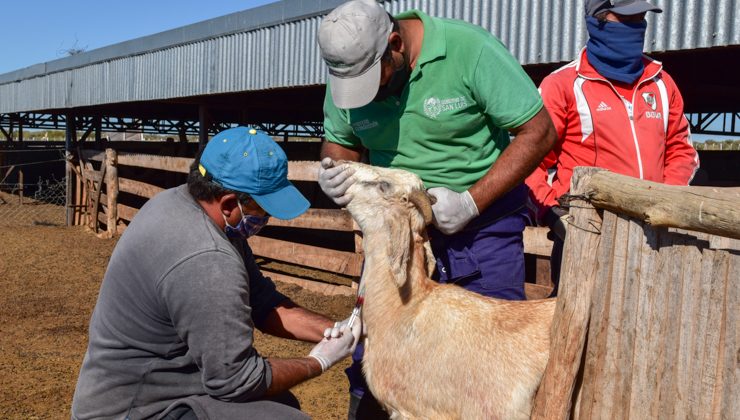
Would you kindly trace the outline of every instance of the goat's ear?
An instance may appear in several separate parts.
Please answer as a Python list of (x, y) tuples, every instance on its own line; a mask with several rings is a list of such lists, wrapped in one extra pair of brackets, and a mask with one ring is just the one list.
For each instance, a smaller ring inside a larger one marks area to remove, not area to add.
[(390, 224), (389, 258), (389, 262), (392, 274), (398, 288), (403, 287), (407, 280), (408, 276), (408, 263), (410, 255), (412, 232), (410, 227), (410, 223), (407, 217), (398, 217), (395, 221)]

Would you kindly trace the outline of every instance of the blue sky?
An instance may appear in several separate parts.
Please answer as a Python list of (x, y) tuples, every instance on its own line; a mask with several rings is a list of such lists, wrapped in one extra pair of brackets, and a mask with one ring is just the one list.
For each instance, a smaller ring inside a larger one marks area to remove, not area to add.
[[(2, 4), (2, 34), (0, 40), (0, 74), (64, 57), (68, 49), (79, 49), (90, 50), (152, 34), (235, 12), (273, 3), (278, 0), (217, 0), (213, 1), (195, 0), (131, 0), (117, 1), (95, 0), (0, 0)], [(706, 136), (696, 135), (693, 140), (703, 141), (709, 138), (721, 138), (727, 136)]]
[(270, 3), (277, 0), (217, 0), (213, 1), (195, 0), (130, 0), (118, 1), (96, 0), (0, 0), (2, 4), (2, 33), (0, 40), (0, 74), (5, 73), (32, 65), (65, 57), (65, 50), (74, 49), (90, 50), (220, 16)]

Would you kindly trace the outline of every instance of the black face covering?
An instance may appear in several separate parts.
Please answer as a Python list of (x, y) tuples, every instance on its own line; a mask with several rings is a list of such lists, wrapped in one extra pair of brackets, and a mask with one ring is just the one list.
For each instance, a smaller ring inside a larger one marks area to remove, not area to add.
[(392, 96), (400, 97), (400, 96), (410, 77), (411, 71), (404, 56), (404, 62), (401, 67), (395, 70), (394, 71), (389, 80), (384, 86), (380, 86), (378, 91), (373, 101), (376, 102), (381, 102)]

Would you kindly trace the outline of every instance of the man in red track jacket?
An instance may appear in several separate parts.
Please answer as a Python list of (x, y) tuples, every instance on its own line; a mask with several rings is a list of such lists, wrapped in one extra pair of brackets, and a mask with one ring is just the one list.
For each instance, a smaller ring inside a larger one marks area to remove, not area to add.
[(531, 200), (536, 210), (538, 222), (550, 226), (556, 237), (551, 261), (556, 292), (565, 228), (561, 217), (568, 213), (559, 207), (557, 199), (568, 192), (573, 169), (577, 166), (594, 166), (642, 179), (674, 185), (687, 185), (698, 168), (698, 156), (691, 143), (688, 122), (683, 113), (683, 99), (673, 80), (662, 68), (662, 64), (642, 54), (646, 26), (645, 15), (648, 11), (659, 13), (663, 11), (646, 1), (624, 0), (587, 0), (585, 6), (589, 41), (577, 59), (546, 77), (539, 88), (558, 135), (558, 143), (526, 181), (531, 191)]

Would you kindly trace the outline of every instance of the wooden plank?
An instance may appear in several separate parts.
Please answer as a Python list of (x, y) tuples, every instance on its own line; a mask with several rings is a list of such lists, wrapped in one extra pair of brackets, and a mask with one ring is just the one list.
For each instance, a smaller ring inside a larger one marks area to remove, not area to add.
[[(601, 414), (602, 418), (628, 418), (630, 397), (632, 397), (631, 387), (633, 371), (632, 365), (638, 316), (641, 252), (644, 239), (642, 223), (634, 220), (630, 220), (626, 261), (624, 292), (621, 305), (617, 301), (617, 307), (620, 312), (618, 327), (618, 334), (616, 348), (615, 372), (616, 376), (613, 379), (614, 403), (611, 407), (603, 406)], [(610, 305), (615, 306), (613, 301)]]
[(354, 253), (340, 251), (264, 237), (258, 236), (249, 239), (249, 243), (255, 255), (263, 257), (297, 264), (352, 276), (359, 276), (361, 271), (362, 256)]
[(118, 153), (113, 149), (109, 147), (106, 151), (106, 159), (104, 164), (106, 168), (107, 174), (104, 178), (106, 183), (107, 199), (107, 233), (109, 237), (115, 236), (118, 222), (118, 217), (117, 206), (119, 193), (118, 178)]
[(692, 353), (692, 344), (697, 334), (695, 321), (698, 316), (701, 291), (701, 280), (702, 254), (697, 242), (690, 240), (684, 252), (683, 279), (684, 284), (680, 307), (676, 310), (675, 314), (679, 319), (680, 326), (678, 352), (676, 356), (676, 369), (675, 373), (676, 395), (673, 407), (672, 418), (689, 418), (691, 405), (690, 396), (690, 386), (692, 379), (692, 372), (695, 364)]
[(306, 213), (292, 220), (283, 220), (275, 218), (270, 219), (269, 225), (274, 226), (312, 229), (317, 229), (339, 231), (353, 231), (354, 225), (351, 215), (345, 210), (321, 209), (309, 209)]
[(89, 160), (101, 162), (105, 161), (105, 152), (96, 150), (88, 149), (83, 149), (79, 151), (81, 156), (84, 160)]
[(669, 417), (673, 410), (676, 396), (676, 357), (678, 353), (680, 324), (676, 312), (681, 306), (681, 297), (684, 285), (682, 270), (686, 241), (684, 236), (671, 233), (663, 235), (665, 243), (661, 250), (661, 255), (656, 272), (656, 281), (663, 292), (662, 308), (656, 308), (655, 315), (661, 317), (661, 328), (658, 332), (661, 344), (655, 355), (657, 367), (656, 380), (658, 384), (657, 389), (651, 404), (651, 418)]
[(150, 199), (160, 192), (164, 191), (164, 188), (158, 187), (158, 186), (135, 180), (131, 179), (123, 178), (119, 177), (118, 179), (119, 191), (127, 192), (132, 194)]
[[(107, 216), (106, 216), (105, 212), (97, 212), (97, 216), (96, 218), (98, 222), (104, 224), (108, 222)], [(97, 226), (97, 223), (96, 224)]]
[(695, 308), (694, 317), (690, 321), (694, 330), (688, 345), (690, 361), (686, 371), (687, 385), (687, 390), (685, 398), (687, 402), (687, 413), (689, 418), (700, 418), (704, 413), (700, 410), (702, 386), (703, 387), (701, 374), (706, 350), (704, 343), (708, 326), (710, 309), (709, 304), (712, 283), (711, 278), (716, 251), (703, 248), (701, 258), (701, 270), (699, 278), (697, 294), (693, 297), (695, 301)]
[(102, 171), (96, 171), (92, 169), (91, 170), (92, 166), (89, 166), (91, 167), (85, 169), (83, 173), (83, 175), (84, 179), (91, 182), (100, 183), (102, 180)]
[(310, 291), (330, 296), (355, 296), (356, 292), (352, 288), (348, 286), (329, 284), (318, 281), (314, 281), (278, 273), (262, 270), (263, 275), (272, 279), (272, 280), (291, 284), (295, 284)]
[(658, 276), (657, 269), (661, 255), (661, 233), (667, 229), (644, 226), (643, 235), (644, 239), (640, 251), (641, 255), (638, 272), (639, 278), (636, 315), (635, 338), (632, 354), (632, 374), (630, 387), (631, 395), (627, 409), (629, 414), (627, 418), (651, 418), (652, 403), (657, 394), (658, 386), (657, 378), (658, 366), (657, 356), (662, 342), (660, 319), (660, 310), (666, 306), (661, 293), (663, 289), (658, 284)]
[(720, 419), (730, 419), (736, 417), (740, 411), (740, 372), (740, 288), (738, 283), (740, 278), (740, 258), (737, 254), (733, 254), (728, 272), (728, 284), (724, 304), (724, 312), (725, 316), (723, 320), (724, 342), (720, 347), (723, 352), (721, 377), (723, 387), (721, 401), (718, 405), (720, 409)]
[(613, 173), (603, 171), (593, 177), (586, 193), (594, 206), (630, 215), (653, 226), (675, 227), (718, 235), (740, 240), (740, 194), (734, 191), (724, 192), (722, 188), (713, 188), (682, 187), (651, 182)]
[(550, 228), (542, 227), (533, 227), (529, 226), (526, 227), (523, 235), (524, 243), (524, 253), (534, 255), (550, 257), (552, 250), (553, 242), (547, 238), (547, 234)]
[(134, 216), (138, 213), (139, 209), (134, 208), (123, 204), (118, 203), (117, 206), (118, 214), (118, 218), (129, 221), (133, 220)]
[[(96, 212), (99, 207), (101, 192), (104, 185), (99, 181), (97, 186), (93, 192), (92, 197), (93, 197), (92, 202), (92, 207)], [(108, 165), (104, 162), (101, 168), (100, 174), (101, 179), (105, 179), (107, 169)], [(98, 223), (94, 223), (92, 227), (94, 232), (97, 233), (98, 231)]]
[(309, 181), (318, 182), (318, 173), (320, 162), (316, 161), (289, 161), (288, 166), (288, 178), (293, 181)]
[(164, 156), (131, 153), (127, 152), (120, 152), (117, 157), (119, 165), (131, 166), (145, 168), (176, 172), (188, 174), (193, 158), (187, 158)]
[(590, 419), (595, 417), (594, 413), (608, 396), (604, 396), (605, 379), (611, 366), (605, 366), (606, 358), (613, 349), (607, 346), (608, 340), (612, 340), (615, 331), (609, 328), (613, 316), (610, 312), (610, 303), (615, 295), (619, 296), (623, 284), (620, 274), (624, 265), (623, 259), (615, 259), (614, 255), (626, 255), (628, 219), (622, 218), (609, 211), (604, 211), (601, 233), (601, 241), (597, 253), (597, 258), (600, 262), (597, 274), (594, 294), (592, 299), (591, 316), (589, 326), (588, 341), (586, 345), (583, 374), (578, 401), (578, 409), (574, 413), (574, 418)]
[[(571, 207), (570, 226), (564, 249), (562, 277), (551, 332), (550, 357), (541, 383), (535, 398), (532, 415), (532, 419), (564, 419), (570, 416), (573, 393), (582, 358), (588, 324), (597, 264), (594, 251), (599, 248), (601, 218), (588, 202), (576, 199)], [(571, 190), (576, 197), (583, 191), (591, 176), (596, 170), (592, 168), (576, 168), (572, 180)]]
[(697, 403), (697, 413), (712, 418), (718, 418), (719, 412), (713, 412), (715, 393), (721, 393), (717, 386), (721, 384), (721, 367), (720, 362), (721, 350), (720, 343), (722, 339), (722, 325), (724, 297), (727, 291), (726, 277), (729, 266), (729, 257), (726, 252), (716, 251), (711, 263), (711, 268), (702, 281), (708, 283), (708, 295), (706, 315), (706, 327), (703, 331), (702, 338), (699, 343), (702, 348), (703, 358), (700, 362), (695, 377), (698, 383)]

